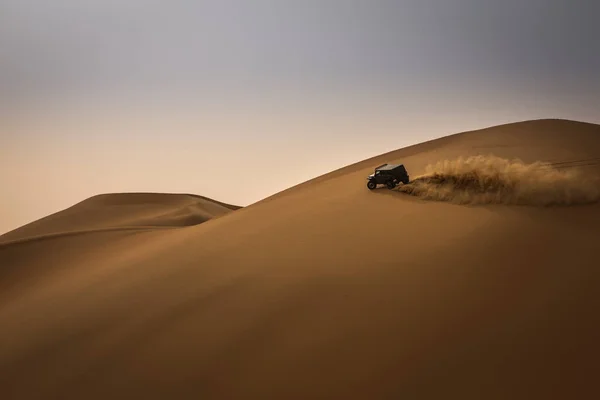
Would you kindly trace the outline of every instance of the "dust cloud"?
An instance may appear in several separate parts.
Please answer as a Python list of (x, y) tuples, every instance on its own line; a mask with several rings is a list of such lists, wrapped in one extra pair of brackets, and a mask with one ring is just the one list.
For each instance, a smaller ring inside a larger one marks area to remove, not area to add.
[(569, 163), (559, 163), (563, 169), (552, 164), (541, 162), (527, 164), (518, 159), (510, 160), (493, 156), (474, 156), (452, 160), (446, 160), (427, 167), (424, 174), (413, 179), (411, 183), (399, 186), (398, 191), (424, 199), (450, 202), (461, 204), (507, 204), (541, 206), (586, 204), (600, 201), (600, 189), (598, 183), (585, 176), (576, 168), (563, 168)]

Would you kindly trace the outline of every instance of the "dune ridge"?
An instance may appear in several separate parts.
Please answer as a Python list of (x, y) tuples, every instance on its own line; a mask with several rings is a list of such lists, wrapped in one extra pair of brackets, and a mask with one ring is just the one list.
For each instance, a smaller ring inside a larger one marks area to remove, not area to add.
[(110, 193), (93, 196), (63, 210), (23, 226), (0, 236), (0, 243), (11, 242), (24, 239), (42, 237), (48, 238), (57, 236), (72, 235), (78, 232), (87, 233), (97, 231), (116, 230), (123, 229), (127, 230), (193, 226), (225, 215), (242, 207), (221, 202), (202, 196), (188, 194), (166, 193), (152, 193), (134, 192), (132, 193)]
[(63, 238), (70, 236), (77, 236), (100, 233), (126, 231), (136, 232), (151, 231), (173, 229), (177, 229), (177, 226), (146, 226), (141, 225), (137, 226), (130, 226), (101, 228), (86, 230), (68, 231), (44, 234), (40, 235), (23, 237), (11, 240), (0, 241), (0, 248), (5, 247), (33, 242), (50, 240), (54, 239)]
[(425, 199), (451, 202), (461, 204), (505, 204), (539, 206), (590, 204), (600, 201), (600, 189), (598, 180), (591, 178), (575, 167), (600, 164), (600, 160), (595, 159), (572, 162), (549, 163), (540, 161), (525, 164), (521, 159), (508, 159), (490, 155), (467, 156), (451, 160), (444, 160), (427, 166), (425, 173), (416, 177), (410, 184), (399, 186), (398, 191)]

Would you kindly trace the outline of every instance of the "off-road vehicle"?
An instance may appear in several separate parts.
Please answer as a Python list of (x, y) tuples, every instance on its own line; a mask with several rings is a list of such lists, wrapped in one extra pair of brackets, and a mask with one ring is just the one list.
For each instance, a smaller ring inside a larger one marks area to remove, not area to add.
[(368, 189), (373, 190), (380, 184), (385, 184), (388, 189), (394, 189), (401, 181), (404, 185), (409, 183), (409, 176), (403, 164), (389, 164), (385, 163), (375, 168), (375, 172), (367, 177), (367, 185)]

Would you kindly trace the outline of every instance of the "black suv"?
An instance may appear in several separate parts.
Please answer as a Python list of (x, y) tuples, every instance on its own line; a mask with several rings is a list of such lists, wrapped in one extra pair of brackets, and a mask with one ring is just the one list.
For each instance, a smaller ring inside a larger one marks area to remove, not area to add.
[(368, 189), (372, 190), (376, 188), (378, 184), (385, 184), (390, 189), (394, 189), (400, 181), (404, 184), (409, 184), (409, 176), (403, 164), (387, 164), (387, 163), (375, 168), (375, 172), (373, 174), (369, 175), (367, 185)]

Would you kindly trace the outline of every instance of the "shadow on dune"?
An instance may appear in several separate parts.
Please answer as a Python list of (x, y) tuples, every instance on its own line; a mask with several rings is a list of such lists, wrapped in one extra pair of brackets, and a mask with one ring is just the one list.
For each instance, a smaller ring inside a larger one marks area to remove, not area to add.
[[(426, 173), (417, 177), (409, 184), (400, 186), (396, 191), (427, 200), (443, 201), (461, 204), (506, 204), (542, 206), (588, 204), (600, 201), (600, 191), (599, 182), (584, 175), (576, 168), (567, 168), (569, 163), (557, 163), (553, 164), (538, 162), (527, 164), (519, 160), (510, 160), (492, 156), (474, 156), (472, 157), (441, 161), (426, 168)], [(579, 166), (576, 162), (573, 167)]]

